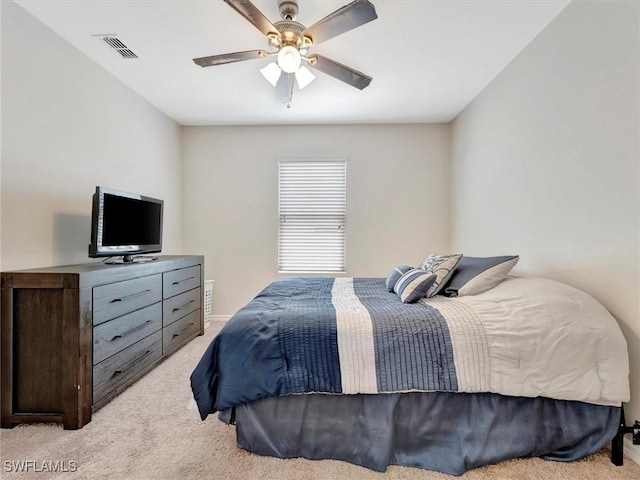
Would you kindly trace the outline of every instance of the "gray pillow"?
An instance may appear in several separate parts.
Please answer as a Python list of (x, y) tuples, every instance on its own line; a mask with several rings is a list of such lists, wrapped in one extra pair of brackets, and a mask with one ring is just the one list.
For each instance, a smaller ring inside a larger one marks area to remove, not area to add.
[(406, 265), (401, 265), (395, 268), (387, 277), (386, 282), (386, 286), (389, 292), (394, 292), (394, 287), (396, 283), (403, 274), (414, 268), (410, 266)]
[(444, 295), (452, 297), (474, 295), (485, 292), (499, 284), (509, 273), (519, 260), (519, 256), (513, 256), (481, 257), (474, 257), (464, 256), (459, 263), (456, 270), (445, 285), (442, 291)]

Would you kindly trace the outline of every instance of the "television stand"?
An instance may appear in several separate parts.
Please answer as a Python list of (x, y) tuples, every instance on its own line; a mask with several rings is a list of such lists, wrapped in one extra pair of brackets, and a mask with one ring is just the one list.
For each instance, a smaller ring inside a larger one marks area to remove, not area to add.
[(0, 428), (10, 428), (20, 423), (37, 422), (60, 422), (67, 429), (78, 429), (90, 421), (92, 413), (103, 406), (185, 344), (204, 332), (203, 301), (204, 256), (159, 256), (156, 261), (110, 265), (99, 262), (1, 273), (0, 321)]
[(114, 264), (133, 263), (141, 263), (153, 261), (158, 259), (158, 257), (154, 256), (130, 255), (124, 255), (122, 256), (116, 256), (110, 257), (103, 263), (110, 265)]

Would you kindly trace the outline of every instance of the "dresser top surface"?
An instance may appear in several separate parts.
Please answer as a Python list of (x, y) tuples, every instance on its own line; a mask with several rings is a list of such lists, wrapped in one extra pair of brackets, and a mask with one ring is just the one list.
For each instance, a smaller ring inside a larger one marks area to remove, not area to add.
[(64, 278), (68, 287), (74, 287), (78, 288), (94, 286), (100, 284), (120, 281), (141, 276), (156, 274), (204, 263), (204, 256), (190, 256), (164, 255), (155, 257), (155, 260), (137, 262), (113, 264), (107, 264), (101, 261), (82, 264), (57, 266), (2, 272), (2, 288), (9, 288), (23, 286), (27, 287), (27, 283), (36, 282), (38, 277), (58, 278)]

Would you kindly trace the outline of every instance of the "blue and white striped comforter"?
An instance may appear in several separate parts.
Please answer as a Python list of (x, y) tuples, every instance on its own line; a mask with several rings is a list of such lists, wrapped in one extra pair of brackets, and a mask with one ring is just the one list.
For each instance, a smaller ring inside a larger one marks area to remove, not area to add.
[[(602, 354), (616, 371), (608, 372), (604, 361), (593, 357), (597, 379), (589, 378), (588, 388), (585, 379), (590, 376), (570, 365), (576, 372), (564, 374), (561, 364), (549, 365), (546, 357), (557, 356), (558, 345), (536, 348), (531, 359), (527, 358), (531, 343), (563, 335), (561, 331), (550, 331), (547, 325), (538, 332), (529, 328), (534, 316), (538, 320), (539, 314), (512, 317), (511, 308), (523, 313), (519, 305), (531, 284), (520, 283), (526, 279), (505, 280), (503, 289), (514, 301), (489, 295), (455, 299), (436, 297), (413, 304), (403, 304), (394, 293), (387, 292), (383, 278), (285, 278), (273, 282), (229, 321), (212, 342), (192, 374), (191, 385), (202, 419), (211, 413), (263, 398), (289, 394), (317, 393), (338, 394), (369, 394), (416, 391), (493, 392), (507, 395), (544, 396), (603, 404), (619, 404), (628, 394), (628, 381), (625, 377), (626, 348), (612, 360), (612, 352), (619, 349), (621, 335), (612, 334)], [(576, 322), (587, 323), (587, 329), (598, 334), (611, 330), (610, 320), (577, 318)], [(542, 296), (552, 300), (561, 283), (541, 283), (549, 291)], [(537, 361), (545, 372), (527, 370)], [(526, 298), (526, 305), (536, 310), (536, 302)], [(542, 307), (545, 313), (551, 308), (544, 300)], [(572, 298), (580, 291), (570, 289)], [(559, 373), (564, 383), (555, 382)], [(603, 328), (594, 330), (596, 322)], [(505, 348), (505, 334), (509, 339)]]

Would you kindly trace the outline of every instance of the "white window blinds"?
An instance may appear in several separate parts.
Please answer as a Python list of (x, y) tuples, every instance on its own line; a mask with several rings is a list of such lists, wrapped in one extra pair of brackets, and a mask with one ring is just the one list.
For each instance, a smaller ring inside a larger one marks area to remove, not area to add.
[(346, 185), (346, 160), (308, 161), (290, 161), (280, 160), (279, 165), (279, 240), (278, 244), (279, 272), (341, 272), (345, 270)]

